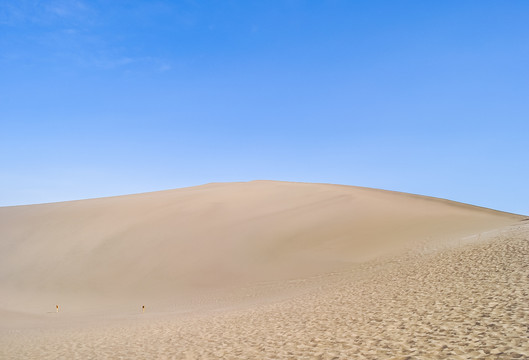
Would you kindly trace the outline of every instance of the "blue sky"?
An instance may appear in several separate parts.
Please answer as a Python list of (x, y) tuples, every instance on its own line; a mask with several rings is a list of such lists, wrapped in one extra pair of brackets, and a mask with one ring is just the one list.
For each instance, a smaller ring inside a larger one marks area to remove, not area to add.
[(8, 1), (0, 0), (0, 206), (56, 201), (160, 190), (211, 182), (262, 179), (349, 184), (431, 195), (517, 213), (529, 214), (529, 158), (528, 154), (529, 112), (529, 3), (525, 1), (187, 1)]

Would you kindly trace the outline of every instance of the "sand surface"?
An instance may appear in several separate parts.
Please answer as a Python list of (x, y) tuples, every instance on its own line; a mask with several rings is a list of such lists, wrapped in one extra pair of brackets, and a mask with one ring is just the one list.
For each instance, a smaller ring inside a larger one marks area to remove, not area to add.
[(180, 359), (211, 358), (241, 359), (462, 358), (529, 358), (529, 223), (525, 217), (428, 197), (347, 186), (258, 181), (247, 183), (211, 184), (197, 187), (118, 197), (49, 204), (0, 208), (0, 359), (137, 359), (152, 358)]

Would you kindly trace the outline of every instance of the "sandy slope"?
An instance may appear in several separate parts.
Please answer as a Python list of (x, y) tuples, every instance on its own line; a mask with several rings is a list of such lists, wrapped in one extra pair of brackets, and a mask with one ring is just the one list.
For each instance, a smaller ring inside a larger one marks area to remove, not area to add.
[[(13, 359), (242, 359), (523, 359), (529, 358), (529, 238), (529, 224), (508, 227), (482, 236), (480, 242), (419, 256), (408, 256), (388, 261), (377, 261), (355, 266), (350, 270), (295, 282), (276, 283), (284, 291), (290, 291), (291, 296), (268, 303), (245, 301), (241, 298), (231, 298), (230, 307), (210, 308), (188, 313), (138, 314), (120, 318), (91, 320), (65, 317), (60, 325), (60, 316), (50, 315), (44, 325), (0, 331), (0, 358)], [(258, 289), (247, 289), (248, 294), (262, 296)]]
[[(395, 355), (432, 357), (481, 356), (529, 356), (529, 342), (524, 324), (529, 323), (528, 232), (523, 217), (433, 198), (347, 186), (258, 181), (247, 183), (211, 184), (197, 187), (118, 197), (49, 204), (0, 208), (0, 358), (54, 358), (60, 354), (66, 358), (140, 358), (151, 357), (314, 358), (389, 357)], [(62, 305), (60, 314), (53, 313), (55, 303)], [(138, 311), (143, 303), (148, 307), (145, 315)]]

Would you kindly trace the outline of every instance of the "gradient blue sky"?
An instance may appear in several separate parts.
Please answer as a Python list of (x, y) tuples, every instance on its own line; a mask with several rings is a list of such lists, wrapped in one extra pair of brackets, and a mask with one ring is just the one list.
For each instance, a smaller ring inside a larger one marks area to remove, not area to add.
[(529, 1), (87, 1), (83, 0), (11, 1), (0, 0), (0, 205), (28, 204), (160, 190), (218, 181), (241, 181), (262, 179), (349, 184), (430, 195), (529, 215)]

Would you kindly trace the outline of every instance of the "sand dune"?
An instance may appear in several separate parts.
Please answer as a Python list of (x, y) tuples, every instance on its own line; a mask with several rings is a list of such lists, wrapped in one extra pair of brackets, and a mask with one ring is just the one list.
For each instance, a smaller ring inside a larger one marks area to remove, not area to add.
[[(523, 327), (529, 320), (529, 294), (527, 241), (529, 232), (524, 217), (445, 200), (373, 189), (334, 185), (258, 181), (245, 183), (224, 183), (135, 195), (47, 204), (0, 208), (0, 357), (12, 358), (77, 358), (273, 358), (382, 358), (394, 356), (452, 357), (529, 356), (529, 343)], [(147, 303), (147, 313), (141, 315), (140, 306)], [(61, 313), (54, 313), (55, 304), (61, 304)]]

